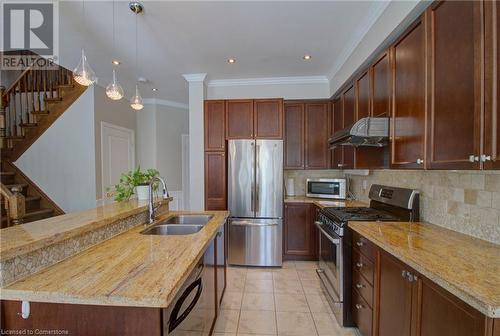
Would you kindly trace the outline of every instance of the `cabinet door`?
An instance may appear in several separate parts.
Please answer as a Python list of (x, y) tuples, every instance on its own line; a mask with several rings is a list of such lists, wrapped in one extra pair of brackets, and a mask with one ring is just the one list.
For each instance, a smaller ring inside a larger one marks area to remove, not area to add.
[(254, 125), (253, 100), (226, 100), (226, 135), (227, 139), (250, 139), (254, 137), (254, 131), (253, 127)]
[[(342, 95), (343, 113), (343, 128), (353, 125), (356, 119), (355, 96), (355, 91), (354, 86), (350, 86)], [(354, 153), (354, 148), (351, 146), (344, 146), (343, 151), (344, 151), (343, 156), (342, 168), (347, 169), (354, 168), (354, 160), (355, 162)]]
[(426, 12), (428, 27), (428, 50), (430, 50), (428, 75), (429, 95), (427, 100), (430, 105), (427, 124), (429, 128), (428, 138), (427, 167), (433, 169), (478, 169), (481, 163), (474, 161), (474, 156), (479, 156), (480, 152), (481, 74), (481, 64), (482, 60), (481, 49), (481, 30), (482, 26), (481, 11), (482, 1), (441, 1), (432, 4)]
[(305, 103), (305, 169), (327, 169), (329, 166), (329, 150), (328, 143), (330, 118), (329, 117), (329, 105), (327, 101), (323, 103)]
[(372, 87), (373, 91), (372, 100), (372, 117), (390, 117), (391, 81), (391, 72), (390, 57), (388, 52), (385, 52), (374, 64), (372, 67)]
[[(331, 127), (332, 131), (332, 134), (343, 129), (343, 116), (342, 99), (338, 98), (334, 100), (332, 105), (333, 109), (332, 114), (332, 123)], [(331, 168), (338, 169), (342, 167), (343, 157), (343, 146), (338, 146), (331, 150), (331, 157), (332, 155), (331, 164)]]
[(261, 100), (254, 100), (254, 121), (255, 137), (261, 139), (283, 139), (283, 99), (263, 99)]
[(314, 239), (313, 235), (314, 229), (311, 216), (313, 211), (311, 211), (311, 205), (302, 203), (287, 203), (285, 206), (285, 217), (284, 240), (284, 254), (290, 259), (314, 259), (315, 253)]
[(420, 325), (416, 326), (419, 331), (418, 336), (481, 336), (485, 335), (485, 316), (481, 313), (426, 278), (420, 278), (419, 283), (421, 296), (418, 305), (418, 309), (420, 309)]
[(500, 4), (496, 1), (484, 1), (485, 11), (485, 61), (485, 109), (484, 152), (485, 158), (484, 169), (500, 169), (500, 115), (499, 110), (500, 88), (500, 77), (499, 73), (500, 61), (500, 54), (499, 50), (500, 46)]
[(225, 104), (224, 100), (206, 100), (204, 106), (204, 128), (205, 134), (204, 138), (205, 146), (205, 151), (225, 151)]
[(224, 152), (205, 152), (205, 210), (223, 210), (227, 209), (227, 204), (226, 200), (227, 196), (226, 185), (226, 158)]
[(284, 145), (285, 149), (284, 158), (285, 162), (284, 169), (304, 169), (304, 160), (305, 128), (305, 119), (304, 104), (298, 103), (285, 103), (284, 107), (285, 111), (285, 138)]
[(391, 168), (424, 168), (425, 140), (425, 118), (426, 114), (425, 97), (425, 29), (423, 20), (419, 19), (394, 45), (391, 50), (394, 62), (393, 88), (394, 102), (391, 130)]
[(380, 264), (379, 319), (379, 336), (410, 336), (412, 312), (411, 314), (412, 302), (412, 289), (413, 285), (406, 278), (402, 276), (402, 272), (408, 270), (405, 265), (393, 257), (385, 253), (380, 253)]
[[(359, 147), (355, 149), (356, 164), (356, 168), (366, 168), (371, 169), (384, 167), (387, 160), (386, 151), (386, 147), (382, 148), (370, 147)], [(356, 96), (356, 111), (357, 116), (356, 120), (371, 116), (370, 73), (368, 70), (356, 82), (355, 88)]]

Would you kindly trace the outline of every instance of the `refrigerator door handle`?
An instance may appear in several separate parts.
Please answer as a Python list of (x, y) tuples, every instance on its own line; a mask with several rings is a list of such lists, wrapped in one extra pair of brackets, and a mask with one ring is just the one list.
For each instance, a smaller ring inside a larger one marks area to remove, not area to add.
[(257, 143), (256, 148), (256, 168), (255, 189), (255, 210), (254, 210), (257, 214), (260, 210), (260, 202), (259, 197), (260, 191), (260, 187), (259, 183), (260, 179), (260, 147)]
[[(255, 173), (253, 173), (251, 179), (252, 177), (251, 188), (251, 210), (255, 216), (256, 207), (255, 204), (255, 184), (256, 182)], [(251, 144), (252, 152), (251, 154), (254, 159), (256, 154), (255, 144), (253, 141)]]
[(231, 225), (236, 226), (246, 226), (253, 227), (272, 226), (278, 226), (279, 224), (278, 222), (258, 223), (253, 221), (243, 220), (233, 220), (232, 222), (231, 220)]

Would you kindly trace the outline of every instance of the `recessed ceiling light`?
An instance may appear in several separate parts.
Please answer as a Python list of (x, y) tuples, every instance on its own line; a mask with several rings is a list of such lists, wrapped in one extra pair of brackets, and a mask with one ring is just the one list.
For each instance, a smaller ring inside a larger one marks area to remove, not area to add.
[(152, 91), (158, 91), (158, 89), (156, 88), (152, 88)]
[(115, 59), (116, 60), (112, 60), (112, 64), (116, 65), (120, 65), (122, 63), (120, 61)]
[(307, 55), (307, 54), (303, 56), (303, 59), (307, 61), (310, 60), (311, 60), (312, 56), (311, 58), (311, 55)]
[(226, 61), (230, 64), (234, 64), (236, 61), (236, 59), (232, 58), (231, 58)]

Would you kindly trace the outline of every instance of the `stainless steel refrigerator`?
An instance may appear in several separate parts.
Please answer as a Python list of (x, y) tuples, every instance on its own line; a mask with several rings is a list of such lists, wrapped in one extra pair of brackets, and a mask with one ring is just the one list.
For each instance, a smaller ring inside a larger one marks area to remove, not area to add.
[(230, 213), (228, 240), (228, 263), (235, 265), (264, 266), (282, 266), (283, 196), (283, 140), (230, 140), (228, 151), (228, 206)]

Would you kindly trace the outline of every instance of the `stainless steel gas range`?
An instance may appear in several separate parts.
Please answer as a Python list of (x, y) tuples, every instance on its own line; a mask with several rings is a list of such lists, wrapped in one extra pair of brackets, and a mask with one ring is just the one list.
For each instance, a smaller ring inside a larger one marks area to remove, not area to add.
[(370, 203), (369, 207), (329, 207), (321, 209), (317, 215), (317, 219), (315, 223), (319, 230), (319, 265), (317, 272), (321, 282), (323, 290), (339, 324), (345, 327), (353, 326), (351, 307), (352, 271), (351, 266), (352, 234), (347, 225), (349, 221), (419, 221), (419, 192), (415, 190), (402, 188), (384, 186), (373, 184), (369, 193)]

